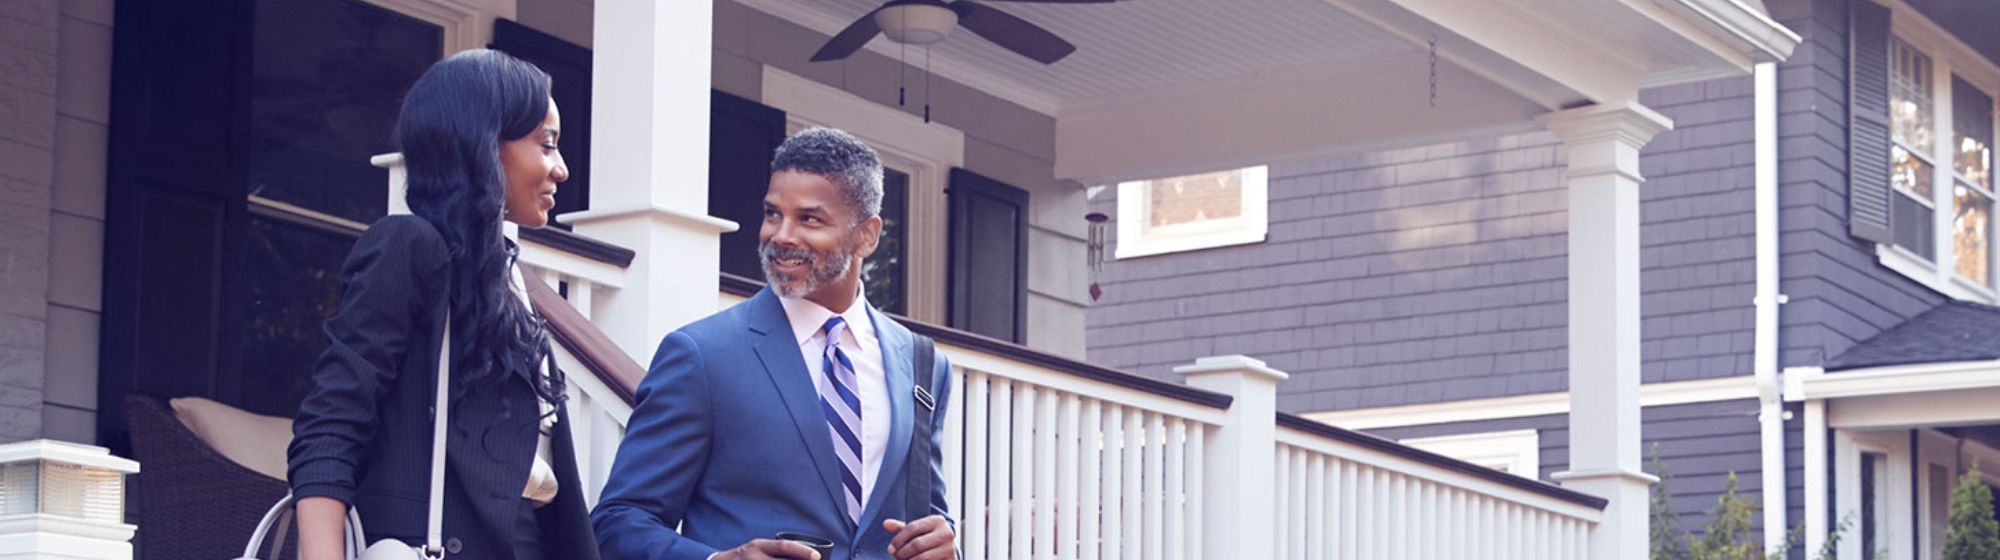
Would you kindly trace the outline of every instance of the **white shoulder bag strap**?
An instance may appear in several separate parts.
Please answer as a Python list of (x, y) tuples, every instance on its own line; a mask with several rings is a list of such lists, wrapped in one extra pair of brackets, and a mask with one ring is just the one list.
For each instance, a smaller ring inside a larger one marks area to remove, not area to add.
[(427, 526), (425, 556), (434, 560), (442, 559), (444, 554), (442, 546), (443, 489), (445, 480), (446, 445), (450, 389), (452, 337), (450, 305), (445, 306), (445, 325), (440, 346), (435, 407)]

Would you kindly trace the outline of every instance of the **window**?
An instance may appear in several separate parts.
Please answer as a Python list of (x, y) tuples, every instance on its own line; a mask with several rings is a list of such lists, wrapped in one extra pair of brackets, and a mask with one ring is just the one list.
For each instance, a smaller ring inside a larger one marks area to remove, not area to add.
[(1266, 231), (1268, 168), (1259, 166), (1231, 170), (1121, 183), (1118, 190), (1119, 219), (1116, 259), (1260, 242), (1265, 239)]
[(1527, 478), (1534, 479), (1539, 478), (1539, 438), (1536, 430), (1514, 430), (1510, 431), (1493, 432), (1400, 440), (1401, 444)]
[(1931, 60), (1906, 43), (1891, 40), (1891, 182), (1898, 196), (1892, 202), (1897, 244), (1930, 262), (1935, 259), (1930, 224), (1934, 221), (1933, 184), (1934, 125), (1932, 97), (1930, 93)]
[(1888, 47), (1890, 212), (1893, 246), (1880, 251), (1883, 263), (1945, 294), (1962, 299), (1991, 303), (2000, 302), (2000, 279), (1993, 274), (1995, 260), (1992, 216), (1995, 204), (1992, 145), (1995, 140), (1995, 104), (1992, 92), (2000, 87), (1988, 63), (1936, 56), (1951, 51), (1916, 39), (1939, 40), (1930, 33), (1891, 36)]

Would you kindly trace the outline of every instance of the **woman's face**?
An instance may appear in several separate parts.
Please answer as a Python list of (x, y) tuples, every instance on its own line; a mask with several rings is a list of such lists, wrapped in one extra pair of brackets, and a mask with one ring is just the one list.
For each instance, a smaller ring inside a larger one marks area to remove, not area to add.
[(568, 179), (569, 172), (557, 146), (560, 135), (560, 116), (552, 99), (543, 123), (532, 132), (518, 139), (504, 140), (500, 147), (500, 160), (507, 187), (505, 198), (505, 219), (525, 227), (539, 228), (548, 224), (558, 184)]

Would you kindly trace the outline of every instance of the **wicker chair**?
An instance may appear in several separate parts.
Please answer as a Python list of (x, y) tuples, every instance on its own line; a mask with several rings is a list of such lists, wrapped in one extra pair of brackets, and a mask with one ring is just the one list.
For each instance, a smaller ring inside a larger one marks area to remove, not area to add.
[[(250, 535), (269, 507), (289, 493), (287, 482), (260, 474), (232, 461), (208, 446), (180, 421), (164, 398), (136, 394), (126, 397), (126, 411), (134, 454), (143, 467), (133, 484), (140, 515), (136, 550), (139, 560), (213, 560), (238, 557)], [(294, 530), (280, 558), (296, 558)]]

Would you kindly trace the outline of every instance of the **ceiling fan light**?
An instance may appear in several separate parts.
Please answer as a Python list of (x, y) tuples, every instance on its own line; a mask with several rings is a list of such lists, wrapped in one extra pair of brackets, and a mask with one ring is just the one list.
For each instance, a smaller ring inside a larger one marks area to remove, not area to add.
[(942, 41), (956, 25), (958, 17), (954, 11), (944, 6), (925, 4), (901, 4), (882, 7), (873, 16), (877, 25), (888, 38), (899, 43), (923, 45)]

